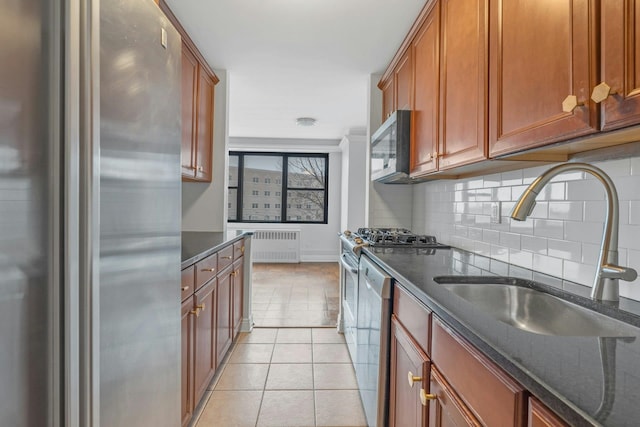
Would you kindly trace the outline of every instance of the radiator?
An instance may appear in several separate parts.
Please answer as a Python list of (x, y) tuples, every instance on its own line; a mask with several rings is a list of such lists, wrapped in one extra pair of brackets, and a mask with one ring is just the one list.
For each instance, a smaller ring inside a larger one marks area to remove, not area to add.
[(300, 262), (300, 230), (255, 230), (252, 237), (251, 250), (252, 261), (259, 263), (296, 263)]

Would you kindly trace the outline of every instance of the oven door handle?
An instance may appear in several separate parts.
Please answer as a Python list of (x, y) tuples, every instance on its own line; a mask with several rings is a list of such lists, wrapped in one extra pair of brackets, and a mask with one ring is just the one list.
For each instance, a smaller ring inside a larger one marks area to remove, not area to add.
[(358, 273), (358, 269), (349, 264), (345, 257), (348, 255), (342, 254), (340, 261), (343, 267), (349, 271), (354, 274), (356, 274)]

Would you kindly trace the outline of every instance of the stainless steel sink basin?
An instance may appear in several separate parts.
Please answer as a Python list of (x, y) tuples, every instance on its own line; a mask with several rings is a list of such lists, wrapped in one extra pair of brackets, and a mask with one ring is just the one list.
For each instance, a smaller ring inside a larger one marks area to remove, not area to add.
[(489, 314), (498, 320), (525, 331), (543, 335), (568, 336), (625, 337), (636, 337), (640, 329), (569, 302), (563, 300), (552, 295), (524, 287), (506, 284), (492, 283), (441, 283), (440, 285), (471, 303), (477, 308)]

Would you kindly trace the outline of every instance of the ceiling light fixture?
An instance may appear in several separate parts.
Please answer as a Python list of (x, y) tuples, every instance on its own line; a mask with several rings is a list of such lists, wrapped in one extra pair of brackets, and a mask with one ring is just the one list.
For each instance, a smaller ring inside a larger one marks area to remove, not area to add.
[(313, 126), (316, 122), (317, 120), (313, 118), (309, 117), (300, 117), (296, 119), (296, 123), (298, 126), (302, 126), (306, 127)]

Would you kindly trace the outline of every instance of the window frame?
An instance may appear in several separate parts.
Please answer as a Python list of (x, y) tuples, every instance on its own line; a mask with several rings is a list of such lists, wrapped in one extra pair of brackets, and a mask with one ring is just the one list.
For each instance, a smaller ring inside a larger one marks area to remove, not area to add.
[[(236, 219), (227, 218), (227, 222), (232, 223), (258, 223), (281, 224), (328, 224), (329, 176), (329, 153), (309, 153), (287, 152), (266, 152), (244, 151), (229, 151), (229, 156), (238, 156), (238, 167), (237, 186), (227, 185), (227, 191), (234, 189), (236, 190)], [(282, 169), (282, 174), (280, 179), (275, 179), (276, 184), (279, 181), (281, 197), (280, 209), (280, 215), (274, 215), (274, 217), (280, 217), (280, 220), (259, 220), (243, 219), (243, 212), (242, 207), (243, 203), (244, 173), (244, 156), (268, 156), (281, 157), (283, 162)], [(287, 220), (287, 197), (289, 191), (324, 191), (323, 210), (323, 220), (319, 221), (296, 220), (298, 219)], [(289, 158), (299, 157), (318, 158), (324, 159), (324, 188), (295, 187), (289, 187), (288, 181)]]

